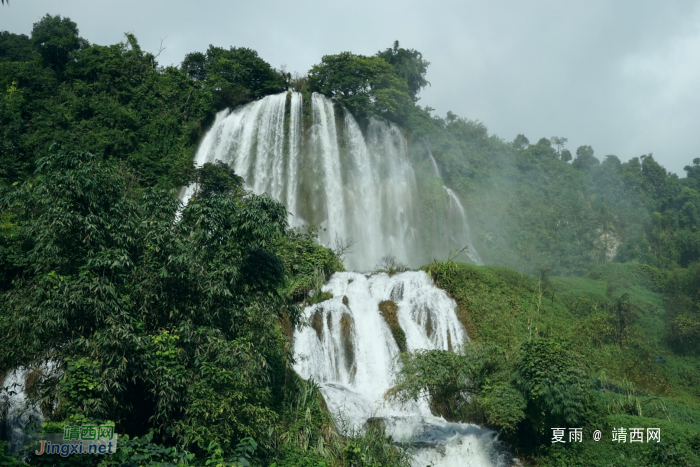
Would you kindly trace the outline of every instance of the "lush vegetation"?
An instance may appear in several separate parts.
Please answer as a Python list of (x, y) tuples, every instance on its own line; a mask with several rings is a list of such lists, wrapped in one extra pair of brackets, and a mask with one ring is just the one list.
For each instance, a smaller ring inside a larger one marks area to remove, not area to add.
[[(434, 410), (449, 419), (476, 422), (498, 429), (523, 459), (536, 465), (699, 465), (700, 432), (696, 429), (700, 420), (700, 378), (696, 339), (694, 353), (683, 352), (676, 344), (668, 324), (675, 296), (697, 293), (699, 275), (697, 269), (683, 276), (665, 275), (658, 269), (633, 263), (609, 263), (593, 270), (586, 277), (570, 278), (526, 275), (501, 267), (481, 267), (440, 260), (425, 267), (434, 280), (457, 300), (459, 316), (474, 339), (458, 352), (426, 351), (401, 355), (404, 363), (392, 396), (402, 401), (426, 397)], [(661, 428), (661, 443), (641, 445), (612, 443), (612, 430), (617, 427)], [(583, 428), (583, 443), (552, 444), (552, 427)], [(596, 443), (592, 438), (593, 430), (602, 430), (602, 440)]]
[[(424, 268), (459, 304), (459, 316), (473, 340), (461, 350), (401, 353), (402, 371), (390, 396), (403, 401), (426, 396), (434, 412), (453, 420), (471, 421), (497, 429), (526, 463), (549, 465), (699, 465), (700, 457), (700, 159), (692, 160), (683, 179), (666, 171), (650, 153), (624, 162), (611, 154), (599, 161), (590, 145), (570, 152), (563, 137), (542, 138), (534, 145), (522, 134), (509, 143), (489, 133), (483, 124), (448, 113), (443, 119), (417, 104), (429, 64), (418, 51), (394, 45), (370, 57), (347, 52), (326, 56), (302, 78), (273, 68), (252, 49), (215, 47), (188, 54), (179, 68), (163, 67), (128, 34), (122, 43), (106, 46), (88, 43), (70, 19), (47, 15), (35, 24), (30, 36), (0, 32), (0, 283), (0, 376), (19, 366), (32, 367), (30, 397), (41, 405), (49, 432), (67, 423), (113, 421), (124, 436), (119, 452), (103, 465), (248, 465), (311, 466), (407, 465), (407, 453), (387, 441), (381, 429), (340, 436), (316, 386), (299, 378), (292, 369), (290, 337), (300, 318), (300, 303), (326, 299), (319, 286), (342, 266), (342, 254), (317, 245), (315, 227), (303, 232), (287, 228), (285, 207), (267, 197), (247, 192), (240, 177), (223, 164), (191, 165), (196, 145), (216, 112), (291, 88), (329, 95), (363, 121), (383, 117), (402, 125), (409, 140), (427, 217), (443, 192), (428, 157), (435, 157), (445, 183), (459, 193), (469, 211), (475, 246), (488, 268), (437, 260)], [(591, 442), (590, 430), (620, 427), (661, 427), (662, 444), (641, 446)], [(551, 427), (584, 427), (583, 444), (551, 445)], [(392, 301), (379, 308), (401, 350), (406, 347)], [(176, 189), (194, 181), (198, 189), (186, 208), (177, 200)], [(68, 460), (28, 455), (27, 462), (40, 465), (68, 464)], [(406, 268), (385, 258), (376, 271), (399, 273)], [(0, 465), (18, 464), (0, 445)]]
[(167, 188), (183, 186), (191, 175), (192, 156), (201, 134), (218, 109), (251, 101), (266, 94), (284, 89), (285, 76), (273, 69), (250, 49), (223, 49), (211, 46), (206, 54), (188, 54), (181, 70), (172, 67), (160, 68), (154, 55), (143, 51), (134, 36), (127, 34), (123, 43), (106, 46), (91, 44), (79, 37), (77, 25), (67, 18), (47, 16), (34, 25), (31, 39), (4, 32), (0, 40), (0, 87), (4, 94), (0, 107), (0, 183), (11, 183), (31, 175), (36, 167), (36, 161), (45, 154), (51, 142), (59, 142), (65, 149), (87, 151), (101, 158), (122, 161), (133, 170), (140, 185)]

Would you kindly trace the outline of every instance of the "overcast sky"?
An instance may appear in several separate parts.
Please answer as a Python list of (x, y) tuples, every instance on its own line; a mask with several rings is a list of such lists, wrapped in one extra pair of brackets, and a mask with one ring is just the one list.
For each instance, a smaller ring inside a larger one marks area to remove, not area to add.
[(461, 116), (483, 121), (491, 133), (509, 141), (522, 132), (534, 143), (541, 137), (567, 136), (572, 153), (579, 145), (590, 144), (599, 158), (612, 153), (624, 160), (650, 152), (670, 170), (684, 176), (683, 168), (700, 154), (700, 1), (647, 0), (581, 1), (406, 1), (356, 0), (341, 2), (317, 1), (274, 2), (270, 1), (92, 0), (11, 0), (10, 5), (0, 6), (0, 30), (30, 34), (33, 23), (46, 13), (65, 15), (77, 23), (82, 37), (96, 44), (111, 44), (123, 40), (123, 32), (134, 32), (143, 49), (156, 53), (163, 38), (160, 64), (179, 64), (187, 52), (204, 51), (208, 45), (252, 47), (274, 67), (304, 73), (324, 55), (347, 51), (371, 55), (399, 40), (403, 47), (418, 49), (430, 63), (427, 79), (433, 84), (422, 92), (420, 104), (432, 106), (441, 117), (449, 110)]

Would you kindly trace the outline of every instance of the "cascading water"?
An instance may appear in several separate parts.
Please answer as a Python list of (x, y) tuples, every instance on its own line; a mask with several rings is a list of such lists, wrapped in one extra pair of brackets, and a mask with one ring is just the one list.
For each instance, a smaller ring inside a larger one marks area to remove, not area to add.
[[(447, 227), (439, 232), (440, 239), (427, 234), (416, 176), (409, 157), (409, 148), (401, 129), (394, 124), (371, 118), (363, 132), (354, 117), (346, 110), (322, 95), (315, 93), (305, 102), (300, 93), (290, 92), (271, 96), (231, 111), (225, 110), (218, 114), (211, 130), (206, 134), (195, 157), (197, 166), (218, 160), (228, 163), (245, 179), (246, 187), (257, 193), (266, 193), (284, 204), (290, 213), (290, 225), (298, 227), (310, 224), (322, 226), (319, 241), (330, 246), (336, 238), (356, 240), (356, 249), (347, 258), (347, 268), (354, 270), (370, 270), (383, 256), (390, 255), (400, 262), (415, 268), (437, 258), (446, 257), (450, 251), (469, 245), (468, 255), (474, 263), (481, 264), (471, 243), (465, 211), (454, 193), (446, 189), (444, 197), (447, 207), (445, 219), (437, 220)], [(183, 201), (188, 201), (194, 188), (189, 186), (182, 194)]]
[(43, 415), (37, 406), (28, 403), (25, 393), (25, 384), (29, 370), (22, 368), (10, 371), (0, 386), (0, 407), (5, 411), (5, 427), (0, 431), (4, 431), (4, 436), (9, 442), (9, 452), (13, 453), (17, 452), (28, 438), (27, 429), (33, 424), (35, 428), (40, 426), (43, 420)]
[[(482, 264), (471, 243), (465, 210), (454, 192), (445, 187), (433, 156), (428, 152), (434, 171), (427, 185), (419, 183), (402, 130), (393, 124), (370, 117), (364, 130), (347, 110), (316, 92), (304, 102), (300, 93), (290, 92), (268, 97), (234, 110), (220, 112), (200, 146), (194, 161), (198, 166), (219, 160), (228, 164), (245, 179), (246, 187), (257, 193), (266, 193), (286, 205), (292, 226), (320, 225), (320, 242), (329, 245), (337, 238), (356, 240), (356, 250), (346, 259), (347, 268), (355, 271), (368, 270), (389, 254), (398, 261), (416, 267), (468, 245), (467, 254), (473, 263)], [(382, 396), (393, 384), (395, 358), (400, 350), (387, 323), (379, 311), (379, 302), (391, 300), (395, 304), (396, 318), (405, 335), (406, 350), (431, 349), (452, 350), (468, 339), (456, 316), (454, 302), (422, 272), (406, 272), (393, 276), (347, 272), (334, 274), (323, 288), (335, 297), (304, 310), (311, 325), (295, 333), (296, 370), (303, 378), (313, 377), (320, 385), (330, 410), (341, 415), (349, 427), (362, 428), (370, 417), (380, 417), (396, 441), (409, 440), (418, 448), (414, 455), (414, 465), (457, 466), (510, 465), (510, 457), (501, 447), (495, 432), (468, 424), (450, 423), (432, 414), (426, 401), (400, 406), (386, 402)], [(420, 186), (428, 186), (438, 178), (442, 201), (431, 195), (430, 203), (422, 201)], [(181, 197), (187, 203), (194, 187), (186, 187)]]
[(452, 350), (468, 339), (455, 313), (455, 303), (445, 292), (435, 286), (427, 274), (420, 271), (400, 273), (390, 277), (383, 273), (369, 276), (353, 272), (335, 273), (322, 290), (333, 294), (333, 298), (305, 309), (305, 318), (311, 324), (294, 334), (294, 346), (297, 362), (294, 369), (304, 378), (312, 378), (319, 384), (330, 411), (340, 415), (349, 428), (362, 428), (371, 417), (382, 419), (389, 433), (397, 442), (411, 440), (416, 449), (413, 456), (414, 466), (503, 466), (511, 464), (511, 458), (495, 437), (496, 433), (471, 424), (451, 423), (432, 415), (427, 402), (423, 401), (402, 406), (385, 400), (384, 395), (393, 384), (395, 359), (399, 349), (388, 323), (379, 311), (380, 302), (391, 301), (404, 334), (407, 352), (422, 349)]

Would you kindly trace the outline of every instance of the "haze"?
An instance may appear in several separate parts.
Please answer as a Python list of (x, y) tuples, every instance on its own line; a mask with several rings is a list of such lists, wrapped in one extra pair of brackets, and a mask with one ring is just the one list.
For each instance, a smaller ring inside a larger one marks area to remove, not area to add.
[(10, 5), (0, 6), (0, 30), (30, 34), (33, 23), (46, 13), (68, 16), (79, 25), (81, 36), (96, 44), (111, 44), (123, 40), (123, 32), (134, 32), (143, 48), (156, 54), (163, 38), (163, 50), (158, 60), (162, 65), (179, 64), (187, 52), (204, 51), (208, 45), (251, 47), (273, 66), (304, 73), (324, 55), (347, 51), (368, 55), (390, 46), (397, 38), (403, 46), (418, 49), (431, 64), (427, 76), (432, 85), (422, 92), (420, 104), (433, 107), (441, 117), (448, 111), (485, 122), (491, 133), (509, 141), (522, 132), (534, 143), (541, 137), (561, 136), (570, 139), (567, 147), (573, 151), (580, 145), (590, 144), (599, 159), (612, 153), (624, 160), (650, 152), (668, 169), (684, 177), (683, 167), (700, 155), (700, 22), (700, 1), (676, 1), (554, 2), (481, 1), (385, 2), (358, 0), (351, 2), (243, 2), (143, 1), (99, 2), (83, 0), (12, 0)]

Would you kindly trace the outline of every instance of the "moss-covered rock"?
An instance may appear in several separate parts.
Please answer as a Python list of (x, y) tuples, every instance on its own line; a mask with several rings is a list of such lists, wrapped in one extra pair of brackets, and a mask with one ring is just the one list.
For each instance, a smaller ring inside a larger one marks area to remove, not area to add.
[(344, 356), (344, 363), (348, 372), (353, 378), (356, 371), (354, 352), (353, 336), (355, 332), (353, 318), (348, 314), (344, 312), (340, 319), (341, 333), (341, 344)]
[(390, 300), (380, 302), (379, 307), (379, 311), (392, 332), (392, 335), (396, 343), (399, 348), (400, 352), (404, 352), (407, 350), (406, 343), (406, 336), (398, 321), (397, 308), (396, 303)]
[(318, 307), (311, 316), (310, 325), (316, 333), (320, 342), (322, 340), (324, 328), (323, 325), (323, 309)]

